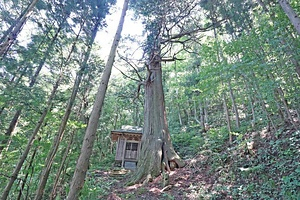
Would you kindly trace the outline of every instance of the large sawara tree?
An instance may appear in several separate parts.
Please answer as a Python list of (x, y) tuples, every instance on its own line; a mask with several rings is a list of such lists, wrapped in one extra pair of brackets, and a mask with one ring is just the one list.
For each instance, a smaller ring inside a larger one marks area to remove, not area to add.
[(146, 80), (143, 83), (145, 91), (144, 122), (142, 141), (142, 146), (138, 164), (138, 169), (132, 177), (129, 183), (147, 182), (161, 174), (165, 169), (169, 171), (176, 167), (182, 167), (186, 164), (184, 162), (175, 151), (172, 145), (170, 134), (168, 127), (165, 105), (163, 86), (163, 82), (162, 63), (178, 60), (177, 55), (183, 50), (188, 50), (191, 41), (196, 40), (199, 32), (207, 30), (212, 26), (205, 27), (199, 23), (199, 2), (195, 1), (173, 1), (169, 0), (165, 1), (155, 0), (138, 0), (132, 3), (138, 17), (141, 17), (145, 25), (145, 31), (147, 38), (144, 45), (145, 65), (147, 72)]

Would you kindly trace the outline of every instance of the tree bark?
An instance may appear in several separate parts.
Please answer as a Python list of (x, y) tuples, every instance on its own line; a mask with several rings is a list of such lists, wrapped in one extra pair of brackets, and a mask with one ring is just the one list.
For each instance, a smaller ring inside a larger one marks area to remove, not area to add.
[(299, 35), (300, 35), (300, 19), (297, 14), (293, 9), (287, 0), (279, 0), (279, 3), (285, 13), (288, 17), (291, 22)]
[(33, 10), (35, 6), (39, 0), (33, 0), (27, 8), (21, 14), (19, 18), (16, 23), (11, 26), (0, 40), (0, 57), (3, 57), (9, 49), (10, 47), (17, 38), (18, 34), (20, 33), (23, 26), (26, 22), (28, 18), (32, 13)]
[(205, 121), (205, 112), (204, 103), (201, 103), (201, 100), (199, 104), (200, 112), (200, 122), (202, 130), (203, 133), (209, 130), (208, 129), (208, 128)]
[(229, 113), (227, 103), (226, 97), (224, 92), (222, 95), (223, 97), (223, 101), (224, 111), (226, 118), (227, 126), (229, 134), (229, 142), (232, 143), (232, 139), (231, 128), (231, 122)]
[(80, 155), (78, 159), (68, 195), (67, 200), (76, 200), (79, 198), (79, 194), (84, 185), (84, 181), (88, 167), (90, 157), (92, 153), (93, 146), (95, 139), (96, 133), (104, 99), (106, 93), (109, 80), (116, 52), (117, 47), (120, 40), (127, 9), (128, 7), (129, 0), (125, 0), (123, 6), (121, 17), (119, 23), (110, 52), (105, 68), (102, 75), (101, 80), (96, 97), (95, 103), (94, 103), (92, 111), (83, 141)]
[(29, 175), (29, 169), (32, 168), (33, 164), (33, 162), (35, 158), (38, 148), (36, 148), (33, 153), (30, 159), (29, 164), (26, 170), (24, 171), (27, 171), (25, 176), (22, 181), (22, 184), (20, 188), (19, 193), (17, 200), (20, 200), (24, 189), (27, 181), (27, 179)]
[[(92, 45), (93, 44), (98, 30), (99, 24), (100, 23), (96, 23), (94, 26), (87, 49), (84, 59), (84, 60), (79, 71), (76, 76), (72, 91), (72, 93), (69, 100), (62, 120), (57, 134), (55, 138), (50, 151), (47, 156), (46, 163), (46, 164), (40, 177), (40, 180), (38, 188), (36, 192), (35, 200), (42, 199), (42, 198), (44, 191), (52, 166), (55, 157), (61, 141), (62, 141), (64, 134), (65, 128), (67, 124), (70, 115), (79, 89), (80, 84), (82, 80), (83, 74), (87, 66), (87, 63), (90, 56)], [(83, 24), (81, 24), (81, 29), (83, 26)], [(70, 59), (70, 55), (69, 53), (69, 57)], [(79, 33), (81, 32), (80, 30)]]
[(229, 84), (229, 88), (230, 96), (232, 103), (232, 105), (234, 110), (235, 116), (236, 126), (239, 130), (240, 126), (240, 122), (238, 110), (235, 99), (235, 96), (234, 96), (231, 84), (231, 83), (230, 79), (228, 83)]
[(172, 162), (179, 167), (182, 167), (186, 164), (182, 161), (173, 148), (169, 131), (167, 121), (164, 96), (162, 80), (162, 73), (159, 41), (156, 47), (155, 45), (149, 58), (150, 60), (148, 67), (148, 75), (145, 84), (145, 95), (144, 118), (144, 125), (142, 139), (142, 147), (138, 163), (138, 169), (132, 177), (130, 183), (148, 182), (159, 175), (164, 171), (164, 167), (169, 168), (169, 163)]
[(75, 131), (74, 129), (71, 133), (69, 142), (62, 159), (61, 162), (60, 166), (56, 174), (54, 183), (52, 189), (51, 194), (49, 198), (51, 200), (55, 199), (57, 194), (57, 187), (59, 184), (59, 182), (60, 176), (62, 172), (65, 165), (65, 163), (71, 147), (73, 143), (74, 133), (75, 135)]

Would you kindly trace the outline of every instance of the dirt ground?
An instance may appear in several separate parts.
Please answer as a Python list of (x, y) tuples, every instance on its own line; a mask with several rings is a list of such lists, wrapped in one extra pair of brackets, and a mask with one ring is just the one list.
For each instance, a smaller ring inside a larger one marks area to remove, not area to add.
[[(123, 178), (119, 175), (119, 181), (112, 185), (110, 194), (107, 196), (101, 198), (109, 200), (134, 199), (156, 200), (165, 199), (172, 199), (176, 200), (187, 199), (209, 199), (209, 197), (205, 198), (205, 195), (201, 194), (202, 191), (209, 191), (215, 183), (215, 176), (208, 176), (206, 172), (210, 170), (209, 168), (197, 168), (196, 163), (201, 159), (206, 159), (204, 158), (196, 158), (194, 159), (186, 160), (187, 165), (183, 168), (176, 169), (169, 174), (169, 184), (163, 187), (162, 180), (162, 175), (158, 177), (151, 182), (146, 184), (138, 184), (130, 186), (126, 186), (126, 180), (127, 182), (126, 174)], [(219, 194), (220, 199), (232, 199), (225, 194)]]

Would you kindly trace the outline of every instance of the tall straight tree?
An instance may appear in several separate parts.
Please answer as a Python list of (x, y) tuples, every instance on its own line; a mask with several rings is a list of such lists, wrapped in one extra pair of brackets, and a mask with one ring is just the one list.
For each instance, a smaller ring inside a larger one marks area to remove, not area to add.
[(28, 141), (26, 148), (22, 154), (11, 176), (9, 181), (6, 186), (2, 195), (1, 200), (6, 200), (12, 187), (14, 182), (17, 178), (20, 171), (23, 165), (36, 138), (36, 136), (42, 125), (44, 121), (49, 110), (50, 110), (51, 104), (54, 98), (60, 82), (61, 82), (62, 78), (62, 76), (63, 70), (62, 72), (58, 79), (53, 87), (53, 89), (47, 103), (47, 106), (44, 110), (32, 134)]
[(0, 40), (0, 57), (3, 57), (13, 43), (17, 38), (18, 34), (20, 33), (23, 26), (32, 13), (35, 6), (38, 2), (40, 0), (33, 0), (28, 6), (21, 14), (19, 18), (17, 19), (15, 23), (10, 26), (10, 27), (5, 33)]
[(171, 54), (171, 52), (176, 52), (176, 49), (172, 49), (174, 42), (183, 46), (177, 46), (177, 49), (186, 50), (189, 45), (189, 41), (193, 41), (198, 39), (198, 33), (210, 29), (212, 25), (204, 27), (199, 23), (200, 19), (198, 14), (199, 12), (199, 1), (161, 1), (153, 0), (149, 1), (141, 0), (137, 0), (135, 6), (136, 13), (142, 17), (146, 26), (146, 30), (148, 35), (145, 47), (145, 53), (148, 57), (146, 62), (147, 72), (147, 77), (144, 83), (145, 90), (144, 123), (141, 153), (139, 157), (138, 168), (130, 181), (131, 183), (146, 182), (157, 176), (167, 168), (168, 171), (174, 167), (183, 167), (185, 164), (175, 151), (172, 144), (167, 121), (163, 87), (162, 62), (173, 61), (177, 60), (176, 53)]
[(67, 200), (75, 200), (79, 198), (79, 194), (84, 184), (84, 181), (89, 164), (89, 160), (92, 153), (94, 143), (99, 120), (109, 80), (117, 48), (120, 40), (124, 22), (126, 14), (128, 7), (129, 0), (125, 0), (123, 6), (121, 17), (119, 23), (112, 45), (108, 59), (102, 75), (99, 87), (97, 92), (96, 97), (86, 131), (83, 142), (80, 155), (78, 159), (68, 195)]
[(285, 13), (288, 17), (291, 22), (295, 28), (298, 34), (300, 35), (300, 19), (296, 12), (294, 10), (291, 6), (288, 0), (279, 0), (279, 3)]
[(46, 103), (47, 107), (45, 107), (37, 123), (31, 136), (28, 141), (27, 145), (20, 158), (13, 172), (7, 185), (6, 186), (1, 198), (2, 200), (7, 199), (9, 192), (21, 169), (23, 164), (25, 161), (33, 144), (36, 139), (36, 137), (43, 124), (46, 117), (52, 105), (52, 102), (57, 92), (59, 86), (63, 78), (63, 74), (65, 73), (66, 69), (62, 69), (67, 66), (63, 66), (64, 64), (65, 63), (69, 63), (70, 60), (79, 38), (79, 36), (82, 30), (83, 23), (82, 23), (80, 28), (72, 45), (69, 53), (66, 59), (66, 61), (61, 63), (61, 70), (57, 80), (54, 85), (51, 93), (48, 99), (48, 102)]
[[(31, 89), (36, 83), (38, 76), (39, 78), (40, 73), (46, 62), (46, 61), (49, 57), (49, 56), (53, 49), (55, 44), (55, 42), (57, 42), (59, 34), (62, 30), (65, 25), (67, 18), (64, 18), (61, 23), (60, 23), (58, 28), (55, 33), (55, 34), (51, 40), (47, 49), (39, 63), (37, 69), (36, 69), (34, 74), (31, 76), (29, 84), (29, 88)], [(22, 112), (23, 107), (20, 107), (15, 113), (5, 133), (6, 138), (5, 139), (1, 141), (0, 152), (0, 154), (7, 144), (9, 140), (9, 138), (12, 134), (17, 125), (18, 122)]]
[[(86, 5), (91, 11), (89, 17), (93, 19), (89, 22), (86, 21), (86, 16), (83, 16), (82, 23), (82, 28), (86, 30), (88, 36), (87, 49), (84, 55), (84, 58), (79, 70), (77, 73), (70, 97), (63, 117), (57, 134), (54, 139), (50, 152), (48, 153), (45, 166), (41, 175), (39, 185), (36, 194), (35, 199), (42, 199), (44, 191), (54, 160), (60, 144), (64, 136), (66, 126), (70, 116), (77, 94), (84, 74), (87, 70), (88, 64), (92, 50), (93, 45), (99, 28), (103, 26), (104, 17), (108, 11), (109, 5), (110, 7), (110, 2), (99, 2), (96, 6), (93, 1), (89, 1)], [(83, 25), (86, 23), (86, 26)]]
[(98, 30), (98, 28), (100, 25), (100, 21), (99, 21), (94, 25), (89, 42), (87, 46), (87, 50), (84, 57), (84, 60), (79, 71), (76, 76), (76, 78), (73, 86), (72, 93), (70, 97), (63, 117), (57, 134), (52, 145), (52, 147), (47, 157), (45, 166), (42, 173), (40, 178), (40, 182), (36, 195), (35, 199), (41, 199), (50, 173), (51, 168), (60, 143), (64, 135), (65, 129), (75, 101), (80, 84), (82, 80), (82, 77), (84, 72), (87, 67), (87, 63), (90, 56), (92, 46)]

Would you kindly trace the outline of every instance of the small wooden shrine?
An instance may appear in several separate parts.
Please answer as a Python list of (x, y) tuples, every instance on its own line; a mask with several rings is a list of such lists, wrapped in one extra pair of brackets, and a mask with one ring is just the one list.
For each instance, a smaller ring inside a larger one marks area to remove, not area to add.
[(122, 128), (118, 130), (113, 130), (111, 131), (111, 135), (112, 141), (117, 142), (115, 161), (116, 166), (123, 167), (127, 169), (134, 169), (136, 168), (139, 155), (141, 146), (142, 128), (138, 127), (130, 126), (122, 126)]

